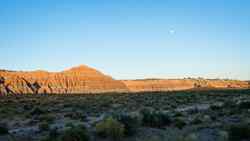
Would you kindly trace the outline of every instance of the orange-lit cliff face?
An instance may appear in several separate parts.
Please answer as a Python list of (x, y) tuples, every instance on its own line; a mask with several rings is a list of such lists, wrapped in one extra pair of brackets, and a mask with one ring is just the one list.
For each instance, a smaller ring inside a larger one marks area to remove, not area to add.
[(92, 68), (82, 65), (83, 66), (74, 67), (68, 70), (60, 72), (32, 71), (34, 72), (8, 71), (0, 71), (0, 94), (26, 94), (49, 93), (59, 94), (74, 93), (93, 93), (116, 92), (130, 92), (153, 91), (165, 91), (182, 90), (186, 90), (196, 88), (249, 88), (249, 82), (244, 81), (224, 80), (185, 79), (165, 80), (131, 80), (123, 81), (115, 80)]
[(112, 79), (111, 77), (107, 76), (96, 70), (83, 65), (81, 66), (72, 68), (68, 70), (56, 73), (54, 73), (43, 71), (25, 72), (21, 72), (1, 71), (0, 74), (1, 81), (0, 82), (0, 93), (12, 93), (16, 94), (29, 93), (53, 93), (57, 94), (64, 93), (92, 93), (111, 92), (115, 91), (116, 92), (127, 92), (128, 90), (124, 83), (120, 81)]
[(136, 92), (149, 91), (172, 91), (185, 90), (197, 88), (210, 88), (229, 89), (234, 89), (232, 88), (239, 89), (246, 89), (250, 87), (249, 83), (245, 81), (227, 80), (207, 80), (201, 79), (203, 80), (197, 79), (170, 79), (168, 80), (157, 79), (153, 80), (127, 80), (122, 82), (128, 87), (130, 91)]

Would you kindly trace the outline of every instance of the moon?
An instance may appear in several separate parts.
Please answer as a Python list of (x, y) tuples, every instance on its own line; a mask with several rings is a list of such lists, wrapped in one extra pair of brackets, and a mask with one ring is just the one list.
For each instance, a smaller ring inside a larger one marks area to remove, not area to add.
[(176, 31), (172, 29), (170, 30), (169, 31), (170, 34), (175, 34)]

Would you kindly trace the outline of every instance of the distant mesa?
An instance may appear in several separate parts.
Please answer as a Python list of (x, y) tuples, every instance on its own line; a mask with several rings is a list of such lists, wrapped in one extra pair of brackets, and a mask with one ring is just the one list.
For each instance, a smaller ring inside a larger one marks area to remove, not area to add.
[(0, 70), (0, 94), (44, 94), (42, 93), (51, 94), (76, 94), (95, 93), (118, 92), (120, 93), (125, 92), (132, 92), (155, 91), (170, 91), (185, 90), (197, 88), (214, 88), (233, 89), (231, 88), (244, 89), (249, 88), (250, 84), (246, 81), (226, 80), (216, 80), (194, 79), (156, 79), (134, 80), (116, 80), (111, 77), (104, 74), (103, 73), (85, 65), (82, 65), (59, 72), (49, 72), (41, 70), (27, 72), (23, 71), (16, 71)]
[(215, 80), (207, 79), (149, 79), (145, 80), (126, 80), (122, 82), (128, 87), (130, 91), (136, 92), (149, 91), (178, 91), (182, 90), (199, 89), (248, 89), (250, 88), (250, 84), (249, 83), (245, 81), (231, 80), (219, 80), (213, 79)]

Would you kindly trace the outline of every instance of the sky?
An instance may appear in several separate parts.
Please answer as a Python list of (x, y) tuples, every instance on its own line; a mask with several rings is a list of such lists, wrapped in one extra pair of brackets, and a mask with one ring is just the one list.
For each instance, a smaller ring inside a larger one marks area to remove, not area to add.
[(0, 69), (32, 71), (31, 70), (43, 69), (54, 72), (82, 64), (93, 67), (117, 79), (169, 78), (199, 77), (212, 78), (250, 80), (250, 0), (2, 0), (0, 3)]

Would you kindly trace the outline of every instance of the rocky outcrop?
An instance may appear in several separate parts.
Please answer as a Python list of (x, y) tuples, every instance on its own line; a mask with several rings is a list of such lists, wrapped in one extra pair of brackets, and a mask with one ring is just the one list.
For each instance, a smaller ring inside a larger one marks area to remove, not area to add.
[(87, 66), (83, 65), (76, 67), (60, 72), (34, 71), (30, 72), (16, 71), (10, 71), (0, 70), (0, 94), (40, 94), (44, 93), (53, 94), (93, 93), (116, 92), (132, 92), (155, 91), (170, 91), (185, 90), (197, 88), (214, 88), (233, 89), (231, 88), (243, 89), (250, 88), (250, 82), (246, 81), (226, 80), (217, 80), (195, 79), (158, 79), (136, 80), (124, 80), (122, 81), (116, 80), (94, 69)]
[(187, 80), (161, 80), (156, 79), (154, 80), (129, 80), (123, 81), (125, 85), (129, 88), (129, 90), (134, 92), (147, 91), (164, 91), (181, 90), (191, 89), (195, 86), (194, 85), (193, 81)]
[(148, 80), (124, 80), (123, 83), (128, 87), (130, 91), (134, 92), (151, 91), (170, 91), (185, 90), (199, 88), (211, 88), (230, 89), (245, 89), (249, 88), (249, 83), (244, 81), (230, 80), (216, 80), (196, 79), (151, 79)]
[(111, 77), (107, 76), (96, 70), (87, 66), (81, 65), (82, 66), (75, 67), (68, 70), (56, 73), (43, 71), (24, 72), (6, 71), (0, 71), (0, 93), (3, 94), (9, 93), (12, 94), (22, 94), (27, 93), (25, 94), (46, 93), (62, 94), (71, 93), (89, 93), (116, 92), (127, 92), (128, 90), (124, 83), (120, 81), (112, 79)]

